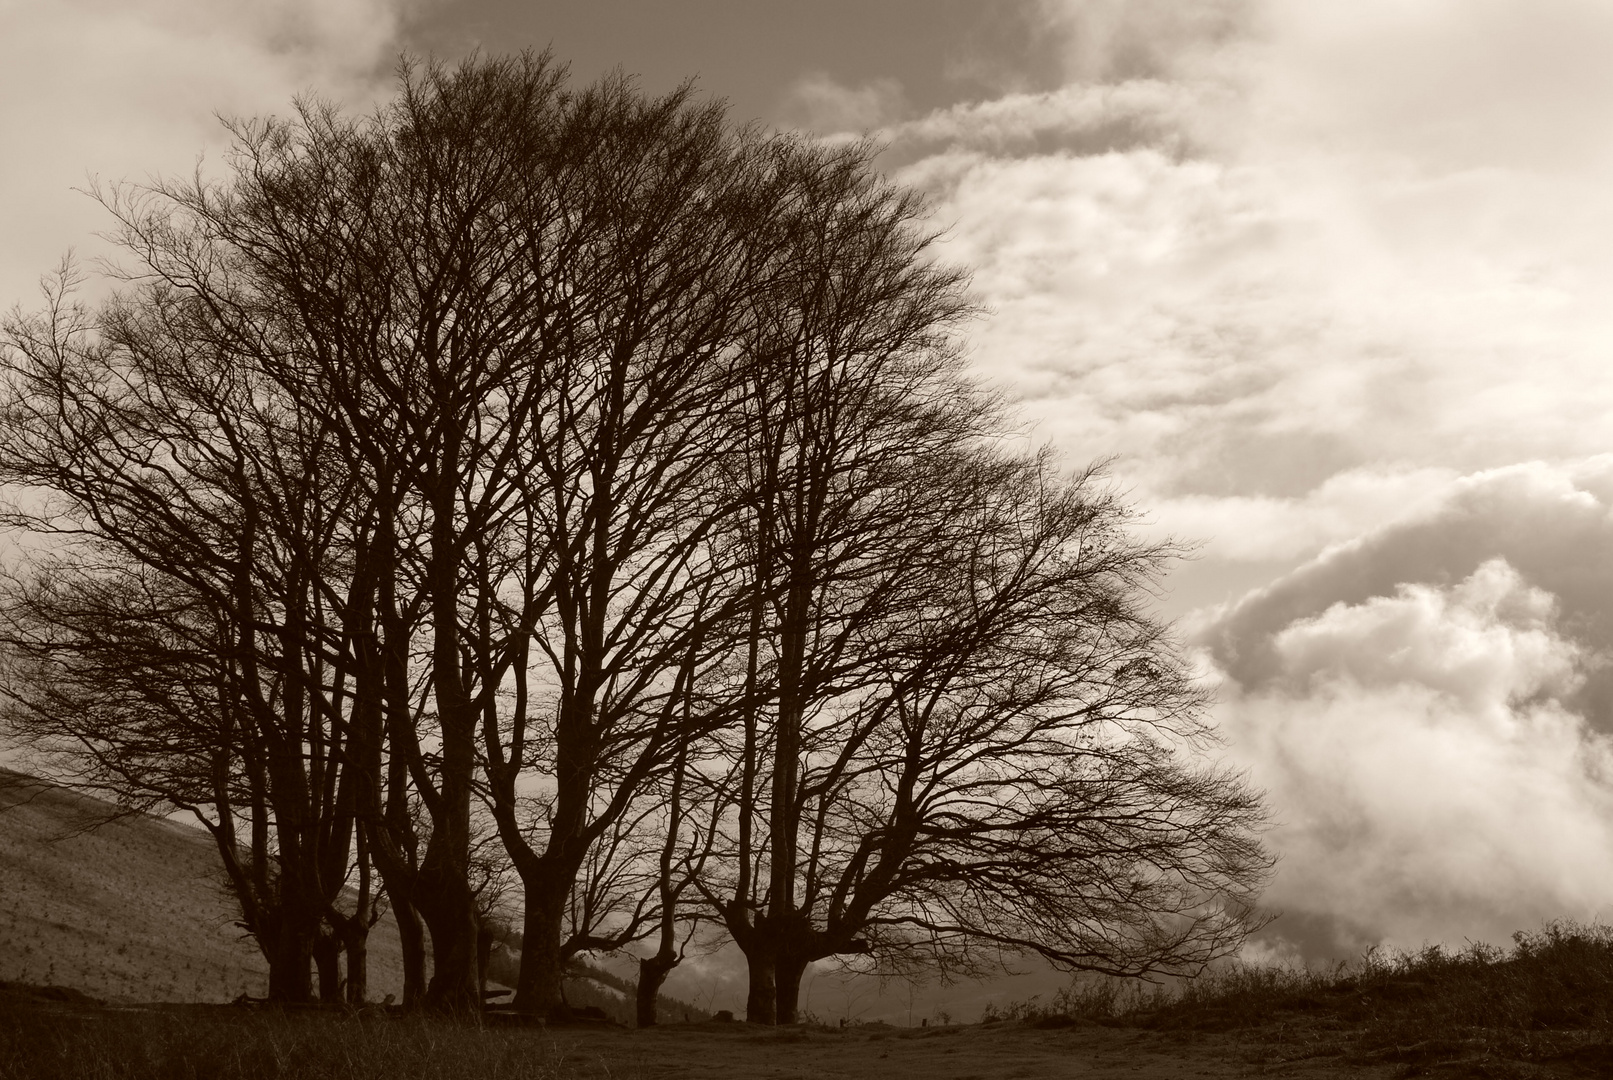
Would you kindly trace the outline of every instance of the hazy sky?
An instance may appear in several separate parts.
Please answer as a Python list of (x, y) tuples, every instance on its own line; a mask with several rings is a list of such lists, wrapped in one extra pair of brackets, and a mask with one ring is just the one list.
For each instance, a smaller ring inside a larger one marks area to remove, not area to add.
[(970, 334), (976, 368), (1019, 400), (1031, 429), (1079, 462), (1106, 455), (1143, 514), (1140, 529), (1203, 541), (1199, 558), (1172, 575), (1166, 601), (1218, 685), (1227, 756), (1271, 792), (1283, 861), (1268, 900), (1287, 914), (1263, 949), (1345, 954), (1371, 943), (1503, 938), (1552, 916), (1613, 916), (1613, 456), (1613, 247), (1613, 6), (1602, 0), (894, 0), (636, 0), (0, 0), (0, 299), (23, 300), (68, 245), (94, 255), (104, 216), (72, 188), (86, 179), (183, 172), (224, 146), (212, 114), (275, 111), (306, 89), (360, 108), (385, 96), (399, 49), (459, 55), (548, 45), (587, 79), (619, 63), (659, 90), (693, 74), (743, 120), (880, 135), (892, 173), (929, 193), (949, 258), (968, 264), (991, 315)]

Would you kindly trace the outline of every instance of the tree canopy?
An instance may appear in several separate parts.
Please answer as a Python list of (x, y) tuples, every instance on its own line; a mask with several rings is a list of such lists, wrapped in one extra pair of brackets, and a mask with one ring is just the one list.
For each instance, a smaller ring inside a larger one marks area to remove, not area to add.
[(748, 958), (752, 1020), (791, 1021), (804, 966), (829, 955), (867, 954), (896, 970), (933, 962), (969, 967), (1005, 950), (1117, 975), (1193, 969), (1241, 942), (1267, 869), (1259, 796), (1205, 762), (1204, 698), (1147, 601), (1174, 548), (1138, 542), (1098, 471), (1064, 472), (1048, 452), (1013, 452), (1006, 410), (968, 378), (959, 333), (975, 312), (964, 274), (938, 261), (920, 200), (877, 174), (873, 148), (737, 128), (688, 86), (654, 98), (619, 76), (578, 88), (547, 54), (402, 67), (396, 98), (366, 118), (304, 101), (290, 119), (236, 121), (227, 178), (115, 189), (104, 198), (130, 260), (112, 300), (81, 307), (64, 275), (43, 311), (8, 320), (0, 346), (0, 480), (16, 492), (5, 521), (50, 539), (11, 572), (0, 616), (8, 652), (3, 706), (10, 729), (73, 758), (126, 798), (188, 808), (212, 831), (246, 925), (270, 960), (272, 997), (299, 1001), (344, 945), (351, 993), (376, 905), (372, 871), (405, 933), (408, 1002), (453, 1011), (479, 1008), (479, 853), (491, 840), (522, 886), (520, 1009), (553, 1011), (569, 957), (657, 943), (641, 970), (650, 998), (697, 925), (721, 926)]

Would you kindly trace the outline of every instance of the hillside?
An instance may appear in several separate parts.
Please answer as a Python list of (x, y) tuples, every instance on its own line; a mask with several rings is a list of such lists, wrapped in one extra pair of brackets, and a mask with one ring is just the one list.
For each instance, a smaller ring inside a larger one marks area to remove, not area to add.
[[(115, 805), (0, 767), (0, 981), (70, 987), (112, 1002), (216, 1002), (265, 993), (268, 969), (254, 943), (234, 925), (237, 915), (224, 887), (212, 839), (198, 828), (154, 816), (122, 814)], [(566, 989), (572, 1005), (598, 1005), (619, 1022), (632, 1023), (632, 985), (601, 969), (579, 964)], [(403, 977), (396, 924), (388, 915), (371, 931), (369, 998), (401, 997)], [(495, 953), (492, 986), (513, 986), (519, 962), (502, 947)], [(662, 1013), (667, 1020), (706, 1013), (682, 1001), (664, 997)]]
[[(253, 943), (237, 929), (210, 838), (198, 828), (148, 815), (121, 816), (115, 805), (0, 767), (0, 980), (71, 986), (110, 1001), (222, 1001), (265, 992), (268, 971)], [(827, 965), (809, 973), (803, 986), (803, 1008), (831, 1022), (841, 1018), (909, 1024), (921, 1019), (975, 1019), (987, 1006), (1040, 996), (1045, 1000), (1069, 981), (1067, 976), (1038, 968), (1020, 977), (915, 986), (840, 973)], [(694, 957), (668, 979), (663, 1019), (700, 1017), (722, 1008), (744, 1014), (744, 960), (730, 947), (715, 957)], [(632, 962), (619, 958), (567, 983), (567, 998), (577, 1005), (597, 1005), (624, 1022), (631, 1016)], [(396, 926), (388, 916), (378, 925), (371, 938), (370, 997), (401, 996), (402, 974)]]
[[(268, 970), (254, 944), (233, 924), (237, 914), (224, 890), (212, 839), (199, 829), (148, 815), (121, 816), (114, 805), (0, 768), (0, 980), (69, 986), (111, 1001), (229, 1001), (243, 993), (262, 995)], [(401, 995), (402, 973), (396, 925), (387, 917), (371, 933), (370, 996)]]

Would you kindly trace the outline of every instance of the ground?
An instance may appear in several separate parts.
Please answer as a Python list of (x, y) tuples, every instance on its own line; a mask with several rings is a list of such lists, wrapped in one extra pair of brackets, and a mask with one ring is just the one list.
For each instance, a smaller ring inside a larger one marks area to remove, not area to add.
[(740, 1076), (760, 1080), (1026, 1080), (1033, 1077), (1150, 1080), (1263, 1076), (1378, 1078), (1395, 1076), (1401, 1066), (1349, 1066), (1336, 1059), (1310, 1059), (1288, 1063), (1272, 1060), (1265, 1046), (1226, 1035), (1137, 1031), (1096, 1026), (1043, 1031), (1016, 1024), (906, 1030), (871, 1027), (840, 1034), (797, 1031), (761, 1032), (737, 1024), (732, 1032), (713, 1032), (709, 1025), (673, 1026), (643, 1031), (558, 1032), (553, 1035), (557, 1051), (583, 1075), (639, 1078), (648, 1080), (726, 1080)]

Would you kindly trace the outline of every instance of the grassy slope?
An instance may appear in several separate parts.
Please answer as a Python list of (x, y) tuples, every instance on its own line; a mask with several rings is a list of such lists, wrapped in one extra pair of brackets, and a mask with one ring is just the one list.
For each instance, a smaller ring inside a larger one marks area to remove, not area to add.
[[(0, 767), (0, 981), (71, 987), (112, 1002), (218, 1002), (266, 992), (267, 968), (254, 943), (233, 924), (238, 915), (222, 885), (223, 876), (211, 837), (198, 828), (146, 815), (118, 816), (114, 805)], [(387, 916), (371, 931), (369, 999), (402, 995), (401, 953), (395, 922)], [(598, 1005), (624, 1024), (633, 1020), (632, 987), (594, 968), (568, 981), (567, 994), (573, 1005)], [(663, 999), (665, 1019), (705, 1013), (674, 998)], [(516, 967), (509, 961), (491, 985), (513, 986)]]
[[(144, 815), (107, 820), (117, 812), (111, 804), (0, 769), (0, 980), (70, 986), (113, 1001), (227, 1001), (243, 993), (262, 995), (268, 970), (254, 944), (233, 925), (236, 915), (220, 884), (222, 875), (210, 836), (196, 828)], [(370, 997), (401, 993), (402, 973), (395, 924), (385, 918), (371, 934)]]
[(1045, 1028), (1085, 1023), (1168, 1032), (1230, 1032), (1267, 1049), (1259, 1060), (1268, 1065), (1335, 1057), (1356, 1065), (1397, 1065), (1399, 1075), (1515, 1077), (1613, 1076), (1613, 928), (1561, 922), (1534, 933), (1517, 933), (1511, 951), (1480, 944), (1455, 953), (1434, 946), (1413, 954), (1369, 955), (1364, 963), (1331, 970), (1231, 967), (1167, 991), (1097, 982), (1063, 993), (1046, 1007), (1022, 1006), (1006, 1018)]

